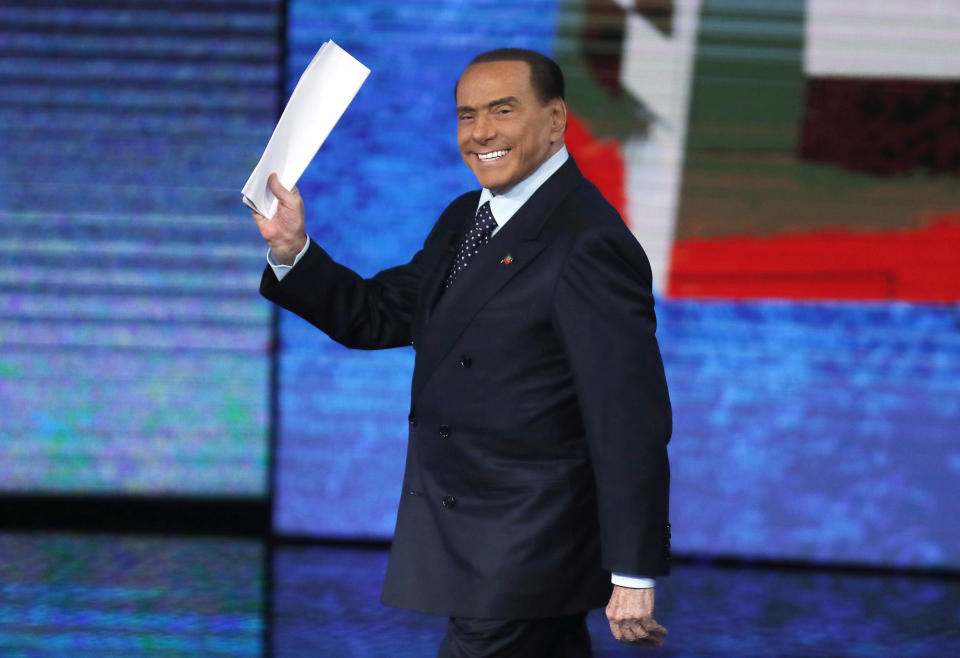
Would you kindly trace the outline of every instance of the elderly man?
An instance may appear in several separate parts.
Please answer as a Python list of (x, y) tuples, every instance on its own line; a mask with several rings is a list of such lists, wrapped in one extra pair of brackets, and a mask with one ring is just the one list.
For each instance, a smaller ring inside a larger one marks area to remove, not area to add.
[(616, 211), (581, 173), (563, 145), (566, 120), (562, 72), (551, 59), (529, 50), (501, 49), (478, 55), (464, 71), (455, 90), (459, 149), (483, 189), (462, 195), (449, 205), (410, 262), (365, 279), (338, 263), (305, 234), (303, 204), (297, 190), (286, 191), (273, 176), (269, 184), (281, 203), (274, 218), (253, 215), (270, 249), (260, 291), (265, 297), (301, 316), (344, 345), (368, 350), (413, 344), (416, 353), (411, 396), (408, 452), (395, 533), (383, 594), (385, 604), (451, 617), (439, 656), (590, 657), (585, 612), (605, 604), (612, 634), (623, 641), (660, 645), (667, 631), (653, 619), (654, 577), (669, 572), (668, 461), (671, 409), (657, 340), (650, 268), (643, 251)]

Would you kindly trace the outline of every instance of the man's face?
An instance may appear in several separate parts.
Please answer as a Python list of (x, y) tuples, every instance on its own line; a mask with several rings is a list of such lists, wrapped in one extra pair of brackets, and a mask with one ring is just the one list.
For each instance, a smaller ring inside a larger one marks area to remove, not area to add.
[(562, 99), (554, 99), (545, 104), (540, 101), (531, 84), (529, 64), (520, 60), (472, 64), (461, 75), (456, 92), (458, 123), (458, 143), (463, 159), (476, 176), (481, 185), (498, 194), (529, 176), (545, 161), (562, 147), (567, 112)]

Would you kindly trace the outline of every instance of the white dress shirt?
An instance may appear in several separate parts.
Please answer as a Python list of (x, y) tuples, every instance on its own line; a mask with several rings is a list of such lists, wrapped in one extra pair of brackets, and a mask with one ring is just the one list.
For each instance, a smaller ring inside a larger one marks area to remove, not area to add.
[[(529, 199), (537, 189), (565, 163), (569, 156), (565, 146), (545, 161), (535, 172), (506, 191), (496, 195), (486, 188), (482, 189), (477, 208), (490, 200), (490, 208), (497, 225), (492, 234), (496, 234)], [(610, 578), (613, 584), (631, 588), (654, 588), (656, 579), (641, 576), (613, 573)], [(268, 248), (267, 260), (278, 280), (280, 280), (298, 263), (309, 247), (310, 241), (309, 235), (306, 244), (296, 256), (293, 265), (288, 266), (279, 263)]]

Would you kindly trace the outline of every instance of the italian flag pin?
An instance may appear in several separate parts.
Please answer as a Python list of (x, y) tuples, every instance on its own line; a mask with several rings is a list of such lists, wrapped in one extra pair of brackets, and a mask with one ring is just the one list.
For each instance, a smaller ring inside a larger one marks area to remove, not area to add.
[(509, 253), (503, 258), (499, 261), (503, 264), (508, 265), (512, 264), (513, 260), (513, 258)]

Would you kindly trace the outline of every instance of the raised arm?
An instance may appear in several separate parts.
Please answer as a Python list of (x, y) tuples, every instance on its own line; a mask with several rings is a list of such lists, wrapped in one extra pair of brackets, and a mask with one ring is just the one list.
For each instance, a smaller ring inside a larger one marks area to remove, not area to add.
[[(336, 262), (315, 241), (310, 240), (306, 251), (294, 267), (279, 280), (270, 266), (265, 268), (260, 287), (261, 295), (302, 317), (345, 346), (362, 349), (378, 349), (411, 345), (413, 319), (424, 274), (423, 250), (417, 252), (409, 263), (382, 271), (370, 278), (363, 278), (352, 270)], [(268, 183), (279, 201), (277, 213), (269, 220), (254, 211), (253, 216), (275, 259), (284, 264), (293, 264), (296, 256), (308, 241), (304, 227), (304, 204), (296, 188), (288, 191), (281, 186), (275, 175), (271, 175)]]

